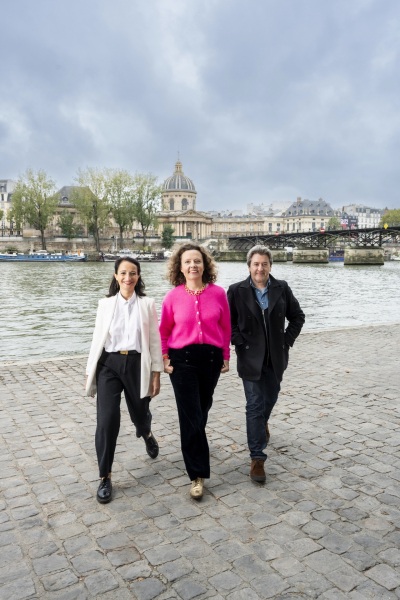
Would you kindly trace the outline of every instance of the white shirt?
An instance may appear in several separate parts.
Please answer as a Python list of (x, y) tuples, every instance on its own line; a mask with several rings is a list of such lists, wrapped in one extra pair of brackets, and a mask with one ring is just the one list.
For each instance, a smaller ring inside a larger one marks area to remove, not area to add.
[(129, 300), (125, 300), (119, 291), (114, 314), (104, 348), (108, 352), (116, 352), (122, 350), (135, 350), (141, 353), (141, 332), (140, 317), (137, 297), (134, 292)]

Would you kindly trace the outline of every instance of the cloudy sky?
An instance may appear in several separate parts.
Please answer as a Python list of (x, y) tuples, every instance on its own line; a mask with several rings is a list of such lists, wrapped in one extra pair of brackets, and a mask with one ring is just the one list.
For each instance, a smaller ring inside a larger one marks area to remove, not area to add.
[(28, 168), (44, 169), (60, 186), (73, 184), (79, 167), (112, 167), (155, 174), (161, 182), (172, 173), (179, 153), (185, 174), (192, 179), (198, 192), (197, 209), (243, 209), (251, 202), (287, 206), (299, 196), (313, 200), (322, 197), (335, 208), (355, 201), (374, 207), (400, 207), (400, 0), (157, 0), (10, 0), (2, 3), (2, 24), (0, 38), (0, 178), (15, 179)]

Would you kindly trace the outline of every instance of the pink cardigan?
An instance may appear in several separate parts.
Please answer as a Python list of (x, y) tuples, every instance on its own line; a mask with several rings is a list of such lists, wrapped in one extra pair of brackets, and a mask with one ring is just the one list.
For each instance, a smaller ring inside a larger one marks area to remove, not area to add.
[(199, 296), (190, 295), (185, 289), (184, 285), (179, 285), (167, 293), (162, 304), (160, 330), (163, 354), (167, 354), (169, 348), (179, 349), (191, 344), (210, 344), (223, 349), (223, 360), (229, 360), (230, 354), (231, 325), (230, 320), (230, 312), (225, 290), (214, 284), (209, 284)]

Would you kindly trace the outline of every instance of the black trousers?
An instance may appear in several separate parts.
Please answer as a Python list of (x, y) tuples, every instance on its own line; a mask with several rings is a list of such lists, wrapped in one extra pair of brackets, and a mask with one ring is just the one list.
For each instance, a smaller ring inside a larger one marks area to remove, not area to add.
[(151, 432), (151, 424), (152, 416), (149, 409), (150, 397), (140, 398), (140, 374), (141, 354), (123, 355), (116, 353), (108, 353), (104, 350), (98, 362), (96, 375), (97, 385), (97, 426), (95, 436), (95, 444), (99, 468), (99, 477), (106, 477), (111, 473), (120, 425), (121, 417), (120, 408), (122, 391), (124, 392), (125, 398), (131, 421), (135, 425), (137, 437), (146, 436)]
[(176, 400), (179, 419), (181, 440), (181, 448), (187, 472), (191, 481), (199, 477), (210, 478), (210, 465), (209, 448), (205, 430), (209, 411), (212, 405), (214, 391), (218, 381), (223, 363), (222, 349), (209, 345), (196, 345), (188, 345), (182, 349), (169, 349), (170, 362), (174, 369), (170, 377)]

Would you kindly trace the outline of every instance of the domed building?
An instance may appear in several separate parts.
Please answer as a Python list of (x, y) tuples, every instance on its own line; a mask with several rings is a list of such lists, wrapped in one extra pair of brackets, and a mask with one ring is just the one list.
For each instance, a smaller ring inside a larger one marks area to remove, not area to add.
[(195, 187), (191, 179), (184, 175), (182, 167), (182, 163), (178, 160), (175, 165), (175, 170), (172, 176), (168, 177), (164, 182), (162, 186), (162, 202), (163, 210), (168, 211), (185, 211), (189, 209), (196, 210), (196, 192)]
[(208, 238), (211, 234), (212, 224), (212, 218), (208, 215), (204, 213), (196, 211), (196, 199), (197, 193), (194, 185), (191, 179), (184, 174), (181, 161), (179, 159), (175, 165), (175, 170), (173, 174), (165, 180), (162, 186), (161, 201), (162, 199), (162, 211), (158, 213), (157, 218), (159, 225), (158, 232), (161, 236), (164, 226), (168, 224), (174, 228), (174, 238), (199, 240)]

